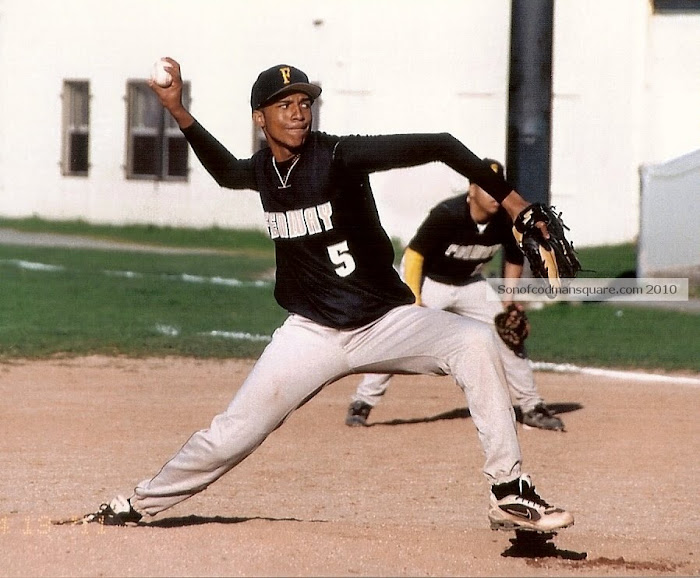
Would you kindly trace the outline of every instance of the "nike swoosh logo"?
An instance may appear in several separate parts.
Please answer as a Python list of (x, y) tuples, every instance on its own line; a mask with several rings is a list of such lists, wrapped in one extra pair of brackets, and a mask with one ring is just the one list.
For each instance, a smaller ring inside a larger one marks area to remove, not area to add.
[(512, 515), (522, 518), (534, 521), (538, 521), (541, 517), (539, 513), (535, 509), (519, 504), (510, 504), (503, 506), (499, 506), (503, 511)]

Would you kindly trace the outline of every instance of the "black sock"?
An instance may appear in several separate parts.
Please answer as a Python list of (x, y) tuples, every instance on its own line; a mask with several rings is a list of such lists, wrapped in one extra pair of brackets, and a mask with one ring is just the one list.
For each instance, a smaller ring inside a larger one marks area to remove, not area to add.
[(495, 497), (499, 500), (510, 494), (520, 494), (520, 478), (516, 478), (516, 479), (506, 483), (494, 485), (492, 485), (491, 490)]

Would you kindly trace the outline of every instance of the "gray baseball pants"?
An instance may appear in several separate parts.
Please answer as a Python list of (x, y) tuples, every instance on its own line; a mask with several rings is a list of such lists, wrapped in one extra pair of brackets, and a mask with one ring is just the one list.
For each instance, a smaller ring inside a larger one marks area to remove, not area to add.
[[(479, 275), (478, 280), (463, 286), (457, 286), (440, 283), (426, 277), (423, 282), (421, 296), (424, 305), (429, 308), (445, 310), (489, 324), (494, 327), (494, 317), (504, 309), (497, 294), (485, 279)], [(538, 404), (543, 402), (536, 388), (533, 373), (528, 359), (517, 356), (501, 339), (497, 338), (498, 350), (502, 360), (508, 386), (514, 400), (524, 412), (530, 411)], [(388, 374), (365, 374), (351, 400), (375, 406), (386, 391), (392, 376)]]
[(485, 457), (483, 471), (490, 484), (510, 482), (521, 474), (521, 456), (514, 415), (495, 341), (497, 337), (491, 327), (483, 323), (439, 310), (408, 305), (396, 308), (372, 323), (354, 330), (338, 330), (325, 327), (293, 314), (275, 332), (272, 339), (225, 411), (214, 417), (209, 428), (196, 432), (154, 477), (139, 483), (130, 499), (133, 508), (143, 514), (154, 515), (202, 491), (248, 456), (293, 412), (329, 384), (349, 374), (375, 372), (452, 375), (465, 394)]

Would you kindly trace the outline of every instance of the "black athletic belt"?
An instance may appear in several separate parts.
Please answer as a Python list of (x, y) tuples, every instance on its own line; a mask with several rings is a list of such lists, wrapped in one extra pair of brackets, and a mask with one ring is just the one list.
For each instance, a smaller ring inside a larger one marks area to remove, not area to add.
[(434, 274), (426, 274), (426, 277), (436, 282), (443, 284), (455, 286), (465, 286), (478, 281), (484, 280), (484, 278), (481, 274), (473, 275), (466, 279), (462, 280), (456, 280), (453, 278), (448, 277)]

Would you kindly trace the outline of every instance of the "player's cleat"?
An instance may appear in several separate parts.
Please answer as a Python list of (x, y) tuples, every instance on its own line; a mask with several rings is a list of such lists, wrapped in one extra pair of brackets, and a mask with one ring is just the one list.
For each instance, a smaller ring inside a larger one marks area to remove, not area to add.
[(492, 486), (490, 501), (489, 518), (492, 530), (526, 530), (540, 532), (551, 532), (570, 526), (575, 522), (572, 514), (562, 509), (550, 505), (537, 494), (528, 474), (521, 477), (509, 483)]
[(523, 424), (530, 427), (548, 430), (565, 431), (564, 422), (554, 414), (545, 404), (541, 403), (531, 410), (523, 413), (522, 416), (522, 420)]
[(96, 513), (89, 514), (82, 519), (82, 523), (97, 523), (105, 525), (118, 526), (124, 526), (128, 524), (136, 524), (141, 520), (142, 515), (135, 511), (128, 500), (122, 496), (117, 496), (108, 504), (102, 504)]
[(354, 401), (349, 407), (345, 422), (349, 426), (365, 426), (367, 425), (366, 421), (373, 406), (361, 401)]

